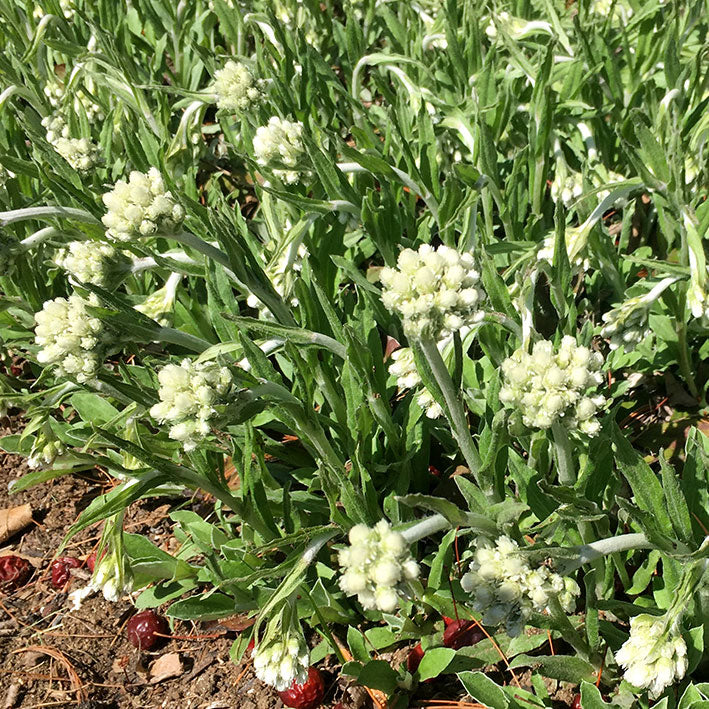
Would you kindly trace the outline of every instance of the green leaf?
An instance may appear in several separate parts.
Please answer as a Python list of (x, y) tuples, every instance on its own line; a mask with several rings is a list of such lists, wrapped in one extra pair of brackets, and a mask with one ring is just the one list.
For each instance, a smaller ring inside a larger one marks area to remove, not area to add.
[(77, 392), (69, 398), (69, 403), (75, 408), (83, 420), (95, 425), (102, 425), (118, 417), (121, 413), (105, 399), (98, 395), (90, 392)]
[(598, 688), (593, 683), (586, 681), (582, 681), (580, 686), (581, 702), (582, 709), (605, 709), (606, 707), (613, 706), (603, 701), (602, 696)]
[(398, 674), (391, 666), (390, 664), (382, 660), (371, 660), (364, 665), (360, 671), (358, 677), (358, 682), (363, 685), (372, 689), (376, 689), (390, 694), (394, 692), (397, 687)]
[(192, 597), (172, 603), (167, 613), (169, 617), (182, 620), (199, 620), (204, 621), (224, 618), (249, 609), (242, 606), (237, 606), (233, 598), (222, 593), (212, 593)]
[(515, 658), (511, 663), (512, 668), (521, 667), (533, 667), (546, 677), (559, 680), (578, 683), (583, 680), (591, 682), (595, 680), (595, 672), (592, 665), (579, 657), (561, 655), (549, 656), (532, 656), (523, 654)]
[(369, 653), (366, 648), (365, 639), (361, 632), (350, 625), (347, 632), (347, 640), (348, 646), (355, 660), (366, 663), (371, 659)]
[(691, 519), (688, 506), (683, 493), (678, 479), (676, 470), (669, 465), (664, 458), (663, 451), (660, 451), (659, 458), (661, 467), (662, 485), (665, 495), (666, 506), (674, 529), (680, 541), (691, 544), (693, 536)]
[(636, 503), (640, 509), (651, 514), (657, 524), (665, 534), (673, 534), (673, 526), (665, 505), (665, 496), (661, 485), (656, 475), (649, 466), (633, 448), (630, 442), (617, 425), (613, 424), (611, 432), (612, 439), (616, 454), (616, 463), (618, 468), (630, 485), (634, 495)]
[(427, 650), (424, 655), (419, 666), (418, 671), (421, 681), (436, 677), (443, 673), (450, 664), (456, 655), (456, 651), (450, 648), (441, 647)]
[(501, 687), (497, 685), (494, 681), (481, 672), (468, 672), (462, 672), (457, 675), (463, 686), (473, 699), (484, 704), (492, 709), (507, 709), (510, 705), (510, 701)]

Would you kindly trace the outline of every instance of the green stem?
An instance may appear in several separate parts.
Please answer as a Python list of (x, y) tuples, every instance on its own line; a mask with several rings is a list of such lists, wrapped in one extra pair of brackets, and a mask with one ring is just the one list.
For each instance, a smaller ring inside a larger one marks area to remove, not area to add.
[(576, 482), (576, 472), (574, 464), (571, 446), (567, 431), (560, 423), (556, 422), (552, 424), (552, 431), (554, 443), (554, 456), (556, 461), (559, 481), (562, 485), (573, 486)]
[(470, 432), (462, 402), (456, 391), (452, 380), (435, 342), (429, 338), (423, 338), (419, 342), (422, 351), (430, 367), (437, 384), (443, 395), (449, 420), (453, 434), (460, 447), (461, 451), (469, 469), (476, 478), (481, 466), (481, 459)]
[(231, 269), (231, 264), (226, 253), (208, 243), (195, 235), (188, 232), (183, 231), (178, 233), (166, 235), (166, 237), (191, 248), (223, 266), (227, 269)]
[(577, 559), (563, 566), (564, 575), (568, 575), (582, 566), (608, 555), (634, 550), (652, 549), (652, 545), (645, 535), (641, 533), (631, 533), (603, 539), (577, 547), (573, 549), (578, 555)]
[(161, 327), (157, 335), (156, 340), (160, 342), (165, 342), (184, 347), (189, 350), (194, 352), (201, 353), (213, 345), (209, 342), (197, 337), (170, 327)]
[(692, 371), (691, 358), (688, 346), (687, 337), (687, 325), (683, 318), (677, 317), (677, 328), (680, 370), (692, 396), (696, 399), (700, 399), (700, 394), (695, 381), (694, 375)]

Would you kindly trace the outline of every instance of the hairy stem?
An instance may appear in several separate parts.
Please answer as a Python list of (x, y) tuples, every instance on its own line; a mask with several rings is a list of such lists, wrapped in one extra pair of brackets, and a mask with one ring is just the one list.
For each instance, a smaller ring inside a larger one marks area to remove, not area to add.
[(419, 340), (421, 349), (430, 367), (437, 384), (443, 394), (449, 419), (453, 434), (459, 445), (464, 458), (472, 474), (476, 477), (481, 465), (481, 459), (472, 437), (466, 418), (462, 402), (456, 391), (452, 380), (435, 342), (429, 338)]

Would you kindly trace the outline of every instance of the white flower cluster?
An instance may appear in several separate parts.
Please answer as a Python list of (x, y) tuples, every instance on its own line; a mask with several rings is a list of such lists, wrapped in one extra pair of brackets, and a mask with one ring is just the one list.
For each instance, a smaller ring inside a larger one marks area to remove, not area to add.
[(216, 102), (219, 109), (241, 113), (261, 102), (264, 97), (263, 88), (264, 84), (263, 80), (256, 80), (247, 66), (242, 63), (229, 60), (223, 68), (215, 72), (213, 89), (216, 95)]
[(119, 602), (123, 596), (132, 592), (134, 585), (133, 573), (122, 551), (110, 550), (100, 559), (96, 559), (93, 575), (88, 585), (82, 588), (77, 589), (69, 594), (69, 598), (72, 602), (74, 610), (78, 610), (86, 598), (101, 590), (105, 599), (110, 602)]
[(474, 555), (469, 570), (461, 579), (462, 588), (472, 596), (473, 608), (482, 614), (482, 624), (492, 627), (504, 624), (507, 634), (512, 637), (519, 635), (532, 611), (545, 612), (551, 600), (556, 597), (565, 613), (573, 613), (580, 590), (575, 581), (568, 577), (563, 577), (544, 566), (533, 569), (520, 552), (518, 544), (507, 536), (500, 536), (493, 545), (482, 539), (477, 540)]
[(382, 303), (391, 311), (399, 314), (406, 334), (412, 338), (429, 337), (437, 340), (481, 319), (484, 313), (480, 309), (485, 294), (479, 284), (480, 274), (470, 253), (461, 253), (447, 246), (441, 246), (436, 249), (424, 243), (418, 250), (404, 249), (399, 255), (396, 268), (385, 267), (381, 270), (380, 279), (383, 286)]
[(338, 584), (346, 595), (357, 595), (359, 601), (365, 610), (378, 610), (389, 613), (394, 612), (398, 605), (400, 593), (405, 592), (405, 583), (417, 579), (420, 572), (419, 565), (410, 555), (405, 538), (400, 533), (393, 531), (387, 520), (381, 520), (372, 529), (363, 524), (354, 525), (349, 533), (350, 546), (339, 552), (339, 562), (344, 571)]
[(213, 362), (196, 363), (186, 357), (180, 365), (168, 364), (158, 372), (160, 402), (154, 405), (150, 410), (151, 416), (160, 422), (170, 424), (169, 437), (182, 443), (186, 451), (193, 450), (197, 445), (210, 431), (209, 419), (215, 415), (215, 406), (231, 385), (232, 377), (228, 369)]
[[(62, 12), (64, 18), (68, 20), (73, 18), (75, 14), (75, 9), (72, 0), (59, 0), (59, 6)], [(33, 12), (33, 17), (37, 19), (41, 19), (47, 14), (43, 8), (39, 5), (35, 5)]]
[(583, 177), (581, 173), (573, 171), (571, 173), (564, 176), (556, 174), (550, 188), (550, 194), (554, 203), (558, 202), (560, 198), (564, 205), (568, 207), (573, 202), (583, 194)]
[(107, 229), (108, 236), (119, 241), (128, 241), (137, 237), (163, 233), (169, 235), (181, 224), (185, 216), (184, 208), (176, 201), (171, 192), (166, 190), (163, 178), (156, 168), (151, 168), (147, 174), (136, 171), (131, 172), (128, 181), (119, 180), (111, 191), (103, 195), (103, 201), (108, 210), (102, 220)]
[(3, 187), (10, 178), (14, 177), (14, 173), (13, 173), (8, 170), (2, 165), (0, 165), (0, 187)]
[(515, 409), (515, 415), (520, 416), (523, 424), (529, 428), (547, 429), (558, 421), (570, 429), (576, 429), (590, 436), (594, 436), (600, 431), (600, 423), (594, 418), (598, 408), (605, 404), (605, 398), (599, 395), (593, 396), (585, 395), (588, 389), (598, 386), (603, 380), (601, 370), (603, 360), (601, 354), (592, 352), (586, 347), (577, 345), (575, 338), (566, 335), (555, 353), (553, 343), (545, 340), (535, 343), (531, 354), (521, 347), (502, 363), (504, 382), (499, 394), (501, 401)]
[(295, 680), (299, 685), (306, 681), (310, 662), (308, 648), (301, 633), (295, 633), (286, 631), (277, 639), (269, 643), (259, 644), (253, 651), (253, 665), (256, 676), (263, 682), (279, 691), (283, 691), (289, 688)]
[(486, 34), (490, 39), (495, 40), (498, 36), (498, 25), (513, 39), (517, 40), (536, 33), (541, 32), (553, 35), (553, 29), (549, 23), (541, 21), (528, 21), (512, 16), (508, 13), (503, 11), (497, 14), (494, 19), (491, 18), (485, 30)]
[[(286, 248), (274, 263), (265, 267), (265, 272), (277, 293), (294, 307), (298, 305), (298, 298), (290, 298), (295, 277), (302, 269), (303, 260), (308, 256), (308, 250), (302, 242), (297, 247), (293, 246)], [(247, 306), (262, 311), (260, 317), (272, 318), (269, 310), (263, 306), (260, 300), (255, 295), (251, 294), (247, 297)]]
[(97, 590), (101, 590), (106, 600), (117, 603), (123, 595), (131, 592), (133, 588), (133, 578), (132, 573), (124, 558), (119, 558), (118, 553), (114, 551), (106, 554), (101, 560), (96, 562), (95, 570), (90, 584)]
[(629, 352), (651, 332), (648, 324), (649, 314), (652, 306), (667, 288), (677, 282), (678, 277), (666, 277), (654, 285), (652, 289), (640, 295), (630, 298), (602, 315), (604, 325), (600, 333), (602, 337), (609, 338), (611, 350), (620, 348)]
[(625, 670), (624, 677), (627, 682), (640, 689), (648, 689), (650, 698), (656, 698), (669, 686), (683, 678), (688, 667), (687, 646), (682, 636), (673, 625), (663, 616), (658, 617), (647, 614), (640, 614), (630, 619), (630, 637), (616, 654), (616, 660)]
[(268, 166), (275, 176), (287, 184), (295, 184), (310, 174), (306, 171), (302, 170), (301, 166), (305, 156), (305, 152), (302, 140), (303, 123), (288, 121), (275, 116), (270, 118), (268, 124), (258, 128), (253, 140), (253, 147), (256, 160), (259, 165)]
[[(102, 108), (97, 104), (80, 88), (76, 88), (71, 93), (72, 101), (71, 106), (76, 114), (85, 113), (90, 124), (96, 121), (101, 121), (105, 117)], [(66, 89), (63, 83), (54, 80), (45, 84), (44, 92), (51, 106), (56, 109), (65, 105)], [(92, 80), (86, 78), (86, 86), (89, 91), (94, 91), (94, 84)]]
[[(571, 265), (578, 271), (586, 271), (590, 266), (590, 262), (586, 254), (586, 249), (590, 229), (582, 225), (577, 227), (568, 227), (564, 235), (568, 258)], [(545, 260), (552, 264), (554, 255), (556, 242), (554, 233), (544, 239), (537, 255), (538, 260)]]
[(624, 23), (628, 22), (633, 17), (633, 9), (623, 0), (592, 0), (589, 7), (591, 13), (601, 16), (605, 18), (609, 16), (613, 10), (613, 19), (620, 20)]
[(443, 413), (441, 406), (437, 403), (428, 389), (422, 385), (422, 380), (418, 373), (415, 363), (413, 352), (410, 348), (402, 347), (391, 354), (392, 363), (389, 367), (389, 373), (397, 378), (397, 385), (399, 392), (420, 387), (416, 395), (416, 400), (418, 404), (424, 411), (427, 417), (433, 419), (440, 417)]
[(101, 156), (98, 147), (86, 138), (74, 138), (70, 137), (69, 127), (64, 118), (59, 114), (55, 114), (42, 120), (42, 125), (47, 129), (46, 138), (60, 156), (66, 160), (74, 169), (81, 173), (86, 174), (101, 161)]
[(69, 276), (73, 279), (83, 283), (90, 283), (106, 288), (110, 283), (111, 277), (127, 267), (128, 259), (111, 245), (91, 240), (84, 241), (72, 241), (55, 256), (54, 261), (58, 266), (68, 272)]
[(57, 439), (47, 424), (45, 424), (37, 436), (33, 444), (27, 463), (30, 468), (38, 468), (43, 465), (51, 465), (57, 457), (63, 454), (67, 450), (62, 442)]
[(42, 310), (35, 314), (36, 325), (35, 340), (40, 349), (37, 358), (40, 363), (55, 365), (60, 375), (74, 375), (79, 382), (85, 382), (94, 378), (101, 364), (100, 347), (105, 338), (102, 323), (88, 312), (87, 306), (99, 304), (91, 297), (88, 301), (73, 293), (68, 298), (58, 298), (45, 302)]

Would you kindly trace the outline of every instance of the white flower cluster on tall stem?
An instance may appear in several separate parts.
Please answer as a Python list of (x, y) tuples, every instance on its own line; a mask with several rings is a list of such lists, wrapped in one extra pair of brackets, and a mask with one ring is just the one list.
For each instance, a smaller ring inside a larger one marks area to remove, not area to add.
[(573, 612), (580, 589), (574, 580), (555, 573), (545, 566), (532, 568), (520, 552), (518, 544), (507, 536), (500, 536), (493, 545), (485, 539), (477, 539), (474, 555), (469, 570), (461, 579), (462, 589), (471, 594), (473, 608), (482, 614), (482, 623), (491, 627), (504, 625), (507, 634), (513, 637), (519, 635), (532, 611), (546, 612), (552, 599), (556, 599), (567, 614)]
[(433, 419), (440, 417), (443, 413), (441, 406), (436, 401), (428, 389), (422, 385), (422, 380), (417, 371), (412, 348), (402, 347), (391, 354), (392, 363), (389, 367), (389, 373), (397, 378), (397, 385), (399, 392), (420, 387), (416, 395), (416, 400), (418, 404), (424, 411), (427, 417)]
[(147, 296), (143, 302), (134, 306), (134, 309), (144, 314), (164, 326), (171, 324), (177, 289), (183, 277), (181, 273), (172, 273), (167, 280), (164, 286)]
[(157, 168), (151, 168), (147, 174), (136, 171), (131, 172), (128, 181), (119, 180), (111, 191), (103, 195), (103, 201), (108, 210), (102, 219), (109, 237), (118, 241), (129, 241), (135, 238), (157, 234), (169, 235), (183, 222), (185, 215), (184, 208), (176, 201), (171, 192), (166, 190), (164, 181)]
[(186, 451), (193, 450), (202, 439), (210, 433), (209, 421), (216, 413), (215, 407), (227, 392), (232, 382), (232, 377), (228, 369), (213, 362), (196, 363), (186, 357), (180, 365), (168, 364), (158, 372), (160, 402), (154, 405), (150, 410), (151, 416), (160, 422), (170, 424), (169, 437), (182, 443)]
[(386, 308), (400, 316), (407, 336), (414, 338), (430, 338), (437, 340), (479, 320), (483, 315), (481, 307), (485, 294), (480, 285), (480, 275), (471, 253), (461, 253), (447, 246), (441, 246), (436, 249), (424, 243), (418, 250), (405, 249), (398, 255), (397, 268), (385, 267), (381, 270), (380, 279), (383, 286), (382, 301)]
[[(83, 112), (86, 114), (87, 119), (90, 123), (103, 120), (104, 116), (103, 109), (97, 104), (80, 88), (76, 88), (71, 91), (69, 97), (73, 99), (70, 105), (67, 99), (67, 91), (64, 84), (58, 81), (54, 80), (47, 83), (44, 88), (44, 93), (52, 107), (56, 109), (64, 107), (72, 108), (76, 114)], [(86, 78), (85, 81), (86, 87), (89, 91), (93, 91), (95, 87), (93, 80)]]
[(60, 156), (66, 160), (74, 169), (83, 174), (90, 172), (102, 159), (98, 147), (86, 138), (74, 138), (70, 137), (69, 127), (64, 118), (59, 114), (55, 114), (42, 120), (42, 125), (47, 129), (46, 138)]
[(616, 654), (616, 660), (625, 670), (624, 677), (627, 682), (640, 689), (648, 689), (650, 698), (656, 698), (669, 686), (683, 678), (688, 666), (686, 643), (679, 631), (678, 623), (671, 620), (668, 615), (656, 616), (642, 614), (630, 618), (630, 637)]
[(581, 173), (573, 171), (568, 174), (557, 174), (552, 182), (550, 189), (550, 194), (555, 204), (560, 198), (564, 205), (568, 207), (571, 204), (583, 194), (583, 177)]
[[(72, 0), (59, 0), (59, 6), (62, 12), (64, 18), (68, 20), (73, 18), (75, 14), (75, 9)], [(33, 17), (36, 19), (40, 19), (47, 14), (43, 8), (39, 5), (35, 5), (33, 12)]]
[(542, 340), (534, 344), (531, 354), (521, 347), (502, 363), (503, 385), (499, 394), (501, 401), (515, 409), (515, 416), (521, 417), (522, 423), (529, 428), (547, 429), (558, 422), (570, 429), (576, 429), (590, 436), (596, 435), (601, 427), (595, 416), (598, 409), (606, 403), (602, 395), (586, 395), (589, 389), (597, 387), (603, 380), (601, 370), (603, 359), (601, 355), (590, 351), (586, 346), (578, 346), (574, 337), (564, 336), (557, 351), (551, 341)]
[(59, 374), (74, 376), (80, 383), (94, 379), (101, 364), (100, 350), (105, 338), (103, 326), (100, 320), (89, 313), (88, 305), (99, 305), (91, 296), (88, 301), (73, 293), (67, 298), (58, 298), (45, 302), (42, 310), (35, 314), (36, 325), (35, 334), (35, 342), (40, 348), (37, 358), (40, 363), (55, 365)]
[(66, 449), (64, 445), (54, 434), (48, 422), (43, 423), (34, 440), (30, 454), (27, 460), (28, 466), (32, 468), (38, 468), (43, 465), (51, 465), (58, 456), (63, 454)]
[(59, 251), (55, 257), (54, 262), (68, 273), (71, 278), (79, 282), (90, 283), (103, 287), (109, 286), (113, 276), (128, 269), (129, 260), (121, 252), (116, 250), (112, 245), (91, 240), (84, 241), (72, 241)]
[(124, 549), (123, 528), (124, 510), (111, 517), (107, 519), (102, 536), (102, 542), (97, 553), (93, 574), (88, 585), (72, 592), (69, 596), (75, 609), (79, 609), (84, 599), (100, 590), (107, 601), (118, 602), (123, 596), (132, 592), (134, 585), (133, 573)]
[(269, 167), (275, 176), (287, 184), (295, 184), (308, 175), (302, 168), (305, 152), (302, 140), (303, 124), (298, 122), (292, 122), (275, 116), (270, 118), (268, 124), (258, 128), (253, 140), (254, 155), (258, 164)]
[(338, 584), (346, 595), (356, 595), (361, 605), (367, 610), (378, 610), (389, 613), (394, 612), (398, 605), (400, 595), (404, 593), (406, 583), (418, 578), (420, 571), (419, 566), (409, 553), (408, 545), (402, 534), (394, 531), (386, 520), (381, 520), (372, 529), (363, 524), (354, 525), (349, 533), (350, 546), (339, 552), (339, 562), (344, 571)]
[(601, 336), (610, 340), (609, 346), (613, 350), (620, 348), (626, 351), (630, 351), (650, 333), (648, 321), (649, 313), (653, 304), (664, 290), (678, 280), (676, 277), (668, 277), (659, 282), (648, 292), (625, 301), (602, 315), (604, 325), (600, 332)]
[[(304, 244), (293, 244), (284, 250), (275, 262), (265, 267), (265, 272), (277, 293), (285, 300), (289, 301), (291, 305), (298, 306), (298, 299), (290, 297), (292, 290), (295, 275), (301, 271), (303, 261), (308, 255), (308, 251)], [(273, 316), (268, 309), (264, 307), (259, 299), (251, 293), (247, 298), (247, 306), (261, 310), (261, 317), (271, 318)]]
[(520, 39), (526, 36), (540, 32), (546, 33), (552, 36), (553, 30), (549, 23), (542, 21), (529, 21), (512, 16), (508, 13), (503, 11), (491, 18), (485, 30), (486, 34), (489, 38), (495, 40), (498, 36), (498, 25), (513, 39)]
[(243, 63), (229, 60), (222, 69), (215, 71), (213, 89), (216, 96), (216, 102), (219, 109), (242, 113), (263, 101), (264, 97), (263, 87), (265, 82), (261, 80), (256, 80), (248, 67)]
[(299, 623), (296, 618), (294, 609), (287, 606), (281, 613), (273, 618), (268, 624), (263, 640), (256, 645), (252, 654), (255, 674), (260, 680), (279, 691), (287, 690), (295, 682), (301, 685), (307, 679), (310, 662), (309, 651)]

